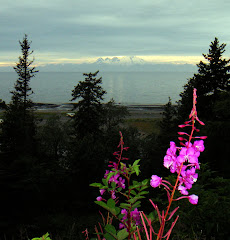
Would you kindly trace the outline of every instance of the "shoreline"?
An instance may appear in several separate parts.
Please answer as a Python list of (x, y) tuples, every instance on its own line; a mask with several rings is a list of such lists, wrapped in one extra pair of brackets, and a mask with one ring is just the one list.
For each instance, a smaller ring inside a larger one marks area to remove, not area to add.
[[(121, 104), (116, 104), (116, 106), (126, 106), (129, 112), (131, 114), (127, 116), (126, 119), (143, 119), (162, 118), (162, 114), (164, 105), (156, 104), (134, 104), (127, 105)], [(62, 119), (63, 118), (63, 114), (68, 113), (73, 113), (73, 103), (53, 104), (55, 103), (34, 103), (34, 109), (36, 113), (40, 114), (46, 114), (50, 113), (54, 114), (58, 114), (62, 115)], [(4, 111), (5, 110), (0, 110), (0, 112)], [(65, 118), (69, 118), (68, 116), (64, 117)]]
[[(144, 119), (151, 118), (162, 118), (162, 114), (164, 105), (154, 104), (150, 105), (144, 104), (133, 104), (129, 105), (115, 104), (118, 106), (126, 106), (129, 112), (131, 114), (125, 118), (128, 119), (141, 119), (146, 118)], [(69, 113), (73, 112), (73, 104), (71, 103), (56, 104), (46, 103), (35, 103), (34, 105), (36, 109), (35, 111), (41, 113), (46, 113), (50, 112), (58, 114), (58, 113), (62, 113), (69, 112)]]
[[(72, 106), (76, 103), (64, 103), (60, 104), (50, 103), (34, 103), (34, 107), (38, 110), (50, 110), (54, 109), (59, 110), (70, 110), (74, 107)], [(158, 110), (156, 109), (162, 110), (164, 106), (165, 105), (155, 104), (114, 104), (117, 106), (122, 106), (126, 107), (131, 110)]]

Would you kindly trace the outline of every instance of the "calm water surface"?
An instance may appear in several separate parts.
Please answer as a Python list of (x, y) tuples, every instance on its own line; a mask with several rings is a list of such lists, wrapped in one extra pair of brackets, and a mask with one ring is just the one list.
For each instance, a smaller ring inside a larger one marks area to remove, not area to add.
[[(115, 72), (111, 73), (107, 72), (99, 72), (97, 77), (102, 77), (102, 87), (107, 93), (104, 100), (106, 102), (113, 98), (116, 103), (127, 104), (167, 104), (169, 95), (173, 102), (179, 100), (179, 95), (182, 90), (183, 92), (183, 85), (187, 83), (187, 79), (193, 76), (193, 73), (177, 72), (166, 73), (160, 72), (142, 72), (121, 73)], [(72, 90), (79, 82), (84, 80), (84, 76), (80, 73), (74, 72), (70, 73), (50, 72), (39, 72), (35, 77), (31, 79), (31, 87), (35, 93), (30, 97), (34, 102), (51, 103), (57, 103), (57, 104), (70, 102)], [(11, 95), (9, 92), (13, 90), (17, 77), (16, 73), (12, 72), (8, 73), (2, 72), (0, 75), (0, 99), (2, 99), (8, 103), (11, 99)]]

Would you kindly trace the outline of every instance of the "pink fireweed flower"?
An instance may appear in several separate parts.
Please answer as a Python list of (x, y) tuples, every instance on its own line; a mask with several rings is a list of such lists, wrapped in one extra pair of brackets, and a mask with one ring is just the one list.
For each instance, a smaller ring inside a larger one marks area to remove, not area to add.
[(194, 182), (195, 183), (197, 181), (198, 175), (195, 171), (196, 170), (193, 166), (191, 169), (186, 169), (186, 168), (184, 165), (181, 171), (181, 174), (179, 178), (180, 185), (184, 184), (186, 188), (187, 189), (191, 189)]
[[(123, 222), (127, 219), (128, 213), (126, 209), (122, 209), (121, 212), (121, 214), (125, 215), (122, 217), (122, 222)], [(124, 223), (120, 223), (119, 225), (119, 229), (125, 228), (125, 224)]]
[(183, 163), (187, 161), (190, 163), (195, 164), (199, 163), (198, 162), (198, 157), (194, 148), (192, 147), (182, 147), (180, 151), (178, 158), (177, 156), (177, 160), (179, 163)]
[(101, 189), (99, 190), (101, 195), (103, 195), (106, 190), (105, 189)]
[(124, 219), (122, 220), (127, 219), (127, 215), (128, 213), (126, 209), (122, 209), (121, 212), (121, 214), (124, 214), (123, 218)]
[(150, 185), (155, 188), (161, 185), (162, 183), (162, 178), (160, 178), (160, 177), (156, 175), (153, 175), (151, 176)]
[(168, 148), (166, 154), (171, 156), (175, 156), (177, 149), (175, 142), (171, 141), (170, 144), (170, 148)]
[(125, 224), (121, 223), (119, 223), (119, 229), (121, 229), (125, 228)]
[(104, 199), (100, 196), (99, 196), (95, 199), (98, 201), (102, 201)]
[(187, 188), (181, 185), (180, 186), (179, 184), (178, 189), (182, 195), (188, 195), (188, 193)]
[(110, 172), (111, 171), (107, 170), (106, 171), (104, 175), (105, 180), (106, 179), (108, 175)]
[(164, 158), (164, 164), (163, 162), (164, 167), (169, 168), (171, 173), (175, 173), (179, 166), (179, 165), (177, 161), (177, 157), (176, 153), (177, 149), (175, 142), (171, 141), (170, 144), (170, 148), (167, 149), (166, 156)]
[(118, 183), (118, 182), (117, 178), (118, 179), (120, 175), (118, 172), (117, 174), (112, 176), (109, 180), (108, 182), (110, 183), (113, 182)]
[(194, 194), (193, 194), (189, 196), (183, 196), (176, 199), (175, 198), (176, 201), (186, 198), (188, 199), (190, 203), (196, 205), (198, 202), (198, 196)]
[(111, 197), (112, 199), (116, 199), (115, 191), (113, 190), (111, 190), (110, 193), (111, 193)]
[(134, 211), (131, 212), (131, 216), (134, 221), (135, 221), (136, 225), (140, 225), (139, 226), (141, 225), (141, 221), (140, 214), (137, 208), (135, 208)]
[(167, 154), (164, 158), (164, 165), (163, 163), (164, 167), (169, 168), (172, 164), (173, 166), (173, 164), (175, 161), (175, 156), (174, 158), (168, 155)]
[[(133, 223), (134, 221), (136, 226), (137, 225), (141, 226), (141, 222), (140, 213), (136, 207), (133, 211), (131, 211), (130, 215), (132, 219)], [(128, 211), (126, 209), (122, 209), (121, 211), (122, 212), (120, 213), (124, 215), (121, 220), (122, 220), (123, 223), (120, 223), (119, 226), (120, 229), (125, 228), (126, 228), (125, 224), (124, 224), (125, 222), (128, 218)]]
[(120, 189), (121, 188), (125, 189), (125, 179), (122, 179), (120, 176), (119, 178), (119, 182), (118, 180), (117, 185)]
[(198, 202), (198, 196), (193, 194), (193, 195), (188, 196), (188, 199), (190, 203), (196, 205)]
[(193, 145), (196, 150), (200, 152), (203, 152), (205, 148), (204, 145), (204, 141), (202, 140), (196, 140), (198, 141), (194, 141)]

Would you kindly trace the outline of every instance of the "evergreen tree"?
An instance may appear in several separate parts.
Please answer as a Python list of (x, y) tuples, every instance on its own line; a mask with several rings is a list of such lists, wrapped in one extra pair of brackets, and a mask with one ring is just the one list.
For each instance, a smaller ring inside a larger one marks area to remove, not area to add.
[(27, 35), (25, 35), (22, 42), (19, 41), (21, 47), (22, 55), (23, 56), (19, 56), (19, 61), (14, 69), (18, 75), (18, 78), (14, 87), (14, 91), (11, 91), (12, 95), (12, 100), (5, 111), (3, 116), (4, 122), (2, 125), (2, 134), (3, 142), (2, 146), (4, 149), (4, 151), (10, 152), (14, 151), (18, 152), (24, 152), (32, 150), (31, 145), (33, 142), (33, 137), (35, 133), (35, 123), (34, 116), (32, 108), (32, 101), (28, 98), (33, 92), (30, 86), (30, 81), (35, 75), (38, 71), (32, 66), (34, 59), (29, 61), (29, 56), (33, 53), (30, 49), (31, 42), (28, 41)]
[(4, 102), (1, 98), (0, 101), (0, 109), (6, 109), (6, 105), (5, 100)]
[(78, 109), (74, 117), (75, 123), (76, 132), (78, 136), (84, 136), (90, 134), (97, 133), (100, 129), (101, 124), (102, 126), (103, 114), (103, 107), (101, 102), (103, 99), (103, 95), (106, 93), (100, 85), (103, 82), (101, 77), (97, 79), (96, 77), (99, 71), (93, 73), (84, 73), (85, 81), (80, 81), (77, 86), (74, 87), (74, 90), (72, 90), (72, 97), (71, 101), (78, 99), (80, 99), (74, 107)]
[[(116, 105), (114, 100), (112, 98), (108, 103), (104, 104), (103, 109), (104, 107), (104, 117), (103, 122), (104, 126), (104, 130), (107, 131), (111, 130), (117, 127), (121, 123), (125, 120), (123, 119), (129, 115), (128, 107)], [(117, 133), (120, 131), (116, 129)]]
[(19, 42), (21, 47), (22, 55), (23, 56), (19, 56), (19, 61), (14, 68), (14, 69), (18, 76), (18, 78), (15, 85), (15, 90), (11, 92), (13, 94), (12, 99), (13, 103), (16, 102), (22, 104), (24, 112), (29, 108), (32, 106), (32, 101), (28, 98), (33, 92), (29, 85), (30, 83), (30, 79), (33, 78), (38, 71), (33, 67), (32, 66), (34, 59), (33, 60), (29, 60), (29, 56), (34, 52), (29, 50), (31, 49), (30, 48), (31, 42), (28, 41), (27, 35), (25, 35), (22, 42), (20, 40)]
[(197, 108), (199, 112), (198, 115), (202, 118), (208, 117), (209, 119), (213, 117), (213, 107), (221, 91), (230, 91), (230, 73), (229, 75), (230, 68), (230, 64), (229, 66), (230, 59), (227, 60), (221, 57), (225, 51), (226, 44), (219, 44), (218, 38), (215, 38), (213, 42), (211, 42), (210, 48), (208, 54), (202, 54), (206, 61), (205, 62), (201, 61), (197, 65), (198, 69), (198, 73), (193, 76), (184, 87), (184, 91), (180, 95), (181, 99), (178, 103), (178, 116), (184, 119), (190, 112), (192, 108), (192, 103), (191, 101), (193, 92), (193, 88), (197, 88), (198, 101)]
[(161, 119), (160, 126), (162, 135), (166, 135), (168, 136), (174, 133), (175, 129), (175, 125), (174, 121), (175, 119), (175, 115), (176, 111), (175, 110), (175, 106), (172, 105), (171, 99), (169, 96), (169, 100), (167, 104), (165, 105), (164, 106), (163, 110), (164, 110), (162, 114), (163, 116), (162, 121)]

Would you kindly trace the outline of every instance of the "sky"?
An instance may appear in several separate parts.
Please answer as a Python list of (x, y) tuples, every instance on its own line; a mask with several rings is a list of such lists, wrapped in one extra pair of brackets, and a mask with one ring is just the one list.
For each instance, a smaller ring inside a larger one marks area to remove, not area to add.
[(221, 43), (227, 43), (225, 57), (230, 57), (230, 0), (224, 0), (111, 0), (17, 0), (9, 1), (0, 0), (0, 67), (14, 65), (21, 53), (18, 41), (23, 39), (25, 33), (31, 42), (31, 48), (37, 65), (44, 65), (54, 63), (75, 63), (92, 62), (101, 57), (130, 56), (137, 56), (147, 61), (157, 63), (189, 63), (196, 64), (203, 60), (202, 53), (208, 53), (210, 43), (217, 37)]

